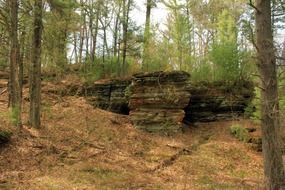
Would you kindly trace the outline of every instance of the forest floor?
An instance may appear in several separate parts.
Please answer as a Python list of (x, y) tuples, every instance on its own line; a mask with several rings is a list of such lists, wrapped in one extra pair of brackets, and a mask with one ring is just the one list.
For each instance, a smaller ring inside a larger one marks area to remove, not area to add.
[(22, 131), (10, 127), (7, 105), (7, 93), (0, 95), (0, 125), (14, 131), (11, 143), (0, 148), (0, 189), (39, 190), (114, 190), (118, 189), (151, 190), (159, 189), (163, 190), (234, 189), (261, 189), (263, 174), (261, 153), (256, 152), (248, 145), (239, 141), (230, 134), (230, 126), (237, 123), (251, 127), (252, 123), (246, 120), (208, 123), (203, 123), (185, 127), (184, 132), (170, 136), (146, 133), (138, 130), (133, 127), (128, 117), (111, 113), (94, 108), (81, 97), (61, 97), (51, 94), (43, 94), (42, 121), (42, 129), (29, 129), (25, 124), (28, 109), (27, 102), (24, 103), (24, 125)]

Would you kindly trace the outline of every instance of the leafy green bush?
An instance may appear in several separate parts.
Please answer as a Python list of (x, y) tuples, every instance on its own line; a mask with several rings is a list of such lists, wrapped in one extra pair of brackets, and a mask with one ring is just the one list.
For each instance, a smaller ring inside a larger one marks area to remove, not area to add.
[(210, 53), (210, 59), (213, 63), (214, 64), (215, 76), (215, 80), (224, 80), (222, 79), (234, 80), (238, 79), (240, 75), (240, 71), (239, 62), (240, 57), (237, 45), (238, 44), (232, 43), (217, 44), (219, 43), (215, 44), (214, 44)]
[(206, 60), (204, 61), (200, 64), (195, 67), (191, 70), (191, 79), (194, 81), (212, 81), (213, 79), (213, 74), (212, 65), (211, 67), (210, 63), (206, 62)]

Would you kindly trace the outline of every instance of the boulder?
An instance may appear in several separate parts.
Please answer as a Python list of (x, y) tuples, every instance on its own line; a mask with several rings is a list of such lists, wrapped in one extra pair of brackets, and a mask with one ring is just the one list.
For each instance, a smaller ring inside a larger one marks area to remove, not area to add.
[(188, 105), (190, 99), (189, 86), (189, 80), (190, 76), (188, 73), (180, 71), (175, 71), (171, 72), (158, 72), (134, 75), (129, 91), (130, 96), (129, 99), (130, 117), (135, 127), (141, 129), (151, 132), (175, 132), (181, 129), (183, 120), (185, 113), (183, 109)]

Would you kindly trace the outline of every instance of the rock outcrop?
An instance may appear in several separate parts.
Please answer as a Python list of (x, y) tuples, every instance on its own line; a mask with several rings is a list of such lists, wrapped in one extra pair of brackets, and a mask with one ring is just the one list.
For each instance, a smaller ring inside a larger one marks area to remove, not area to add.
[(97, 107), (101, 109), (106, 110), (108, 109), (110, 104), (111, 88), (111, 81), (99, 81), (101, 82), (97, 82), (92, 85), (88, 85), (85, 90), (87, 99), (89, 103), (93, 105), (95, 107)]
[(191, 92), (191, 99), (188, 106), (185, 109), (186, 114), (184, 120), (186, 123), (191, 122), (205, 122), (221, 120), (230, 120), (236, 118), (240, 116), (245, 112), (245, 108), (249, 105), (254, 96), (254, 88), (253, 83), (247, 81), (231, 82), (220, 81), (218, 82), (203, 82), (191, 84), (190, 94)]
[(132, 79), (120, 79), (101, 80), (91, 84), (77, 83), (66, 81), (62, 81), (56, 85), (51, 86), (47, 83), (43, 83), (42, 92), (55, 93), (62, 96), (82, 96), (86, 97), (87, 101), (95, 107), (116, 113), (123, 114), (130, 114), (130, 118), (136, 127), (148, 131), (176, 131), (180, 129), (182, 121), (186, 123), (201, 122), (206, 122), (222, 120), (230, 120), (241, 117), (250, 103), (254, 96), (254, 86), (252, 82), (245, 81), (233, 82), (220, 81), (218, 82), (191, 82), (189, 73), (177, 71), (171, 72), (156, 72), (144, 74), (135, 74)]
[(127, 87), (130, 85), (131, 81), (130, 79), (126, 79), (122, 80), (118, 80), (100, 81), (97, 82), (92, 85), (87, 86), (85, 90), (86, 92), (87, 98), (92, 105), (101, 109), (107, 110), (116, 113), (124, 114), (128, 114), (129, 112), (128, 104), (128, 100), (126, 96), (125, 95)]
[(125, 79), (127, 80), (112, 80), (111, 87), (110, 101), (108, 109), (109, 110), (116, 113), (125, 114), (129, 114), (129, 109), (128, 105), (129, 101), (126, 95), (129, 85), (130, 87), (131, 81), (130, 79)]
[(188, 105), (190, 99), (189, 86), (189, 81), (190, 75), (185, 72), (176, 71), (172, 72), (157, 72), (145, 74), (140, 74), (134, 75), (129, 91), (130, 98), (129, 99), (130, 117), (135, 127), (141, 129), (152, 132), (172, 132), (180, 130), (182, 126), (182, 122), (185, 114), (183, 109)]

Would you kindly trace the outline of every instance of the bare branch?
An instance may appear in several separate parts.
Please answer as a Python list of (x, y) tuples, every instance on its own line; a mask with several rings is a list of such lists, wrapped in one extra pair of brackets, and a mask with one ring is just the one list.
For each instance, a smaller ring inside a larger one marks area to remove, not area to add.
[(262, 12), (253, 4), (252, 0), (249, 0), (249, 1), (248, 5), (253, 8), (259, 13)]

